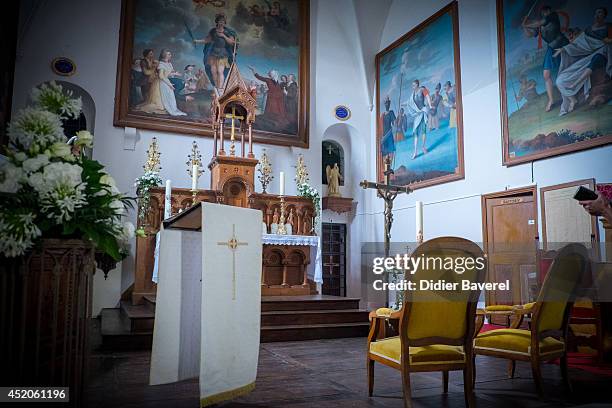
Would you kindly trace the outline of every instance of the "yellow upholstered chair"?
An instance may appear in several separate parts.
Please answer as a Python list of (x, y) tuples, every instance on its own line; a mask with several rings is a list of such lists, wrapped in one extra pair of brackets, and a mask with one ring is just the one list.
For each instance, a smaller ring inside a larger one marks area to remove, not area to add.
[[(370, 313), (371, 324), (368, 339), (367, 364), (369, 396), (372, 396), (374, 384), (374, 366), (376, 362), (401, 370), (405, 407), (411, 407), (410, 373), (440, 371), (443, 375), (444, 392), (448, 392), (448, 371), (462, 370), (464, 374), (465, 399), (468, 406), (473, 405), (473, 385), (471, 380), (473, 371), (473, 342), (476, 308), (480, 290), (463, 290), (454, 291), (414, 290), (406, 291), (403, 306), (399, 312)], [(451, 259), (479, 258), (483, 261), (481, 269), (475, 267), (460, 274), (439, 265), (422, 268), (406, 279), (417, 282), (421, 280), (439, 281), (444, 280), (449, 283), (467, 280), (474, 282), (483, 282), (487, 265), (481, 248), (473, 242), (464, 239), (452, 237), (442, 237), (425, 242), (414, 251), (412, 257)], [(387, 319), (399, 319), (399, 336), (381, 339)]]
[(564, 247), (557, 255), (545, 279), (535, 304), (528, 307), (519, 307), (512, 309), (515, 314), (532, 314), (530, 330), (523, 330), (518, 327), (494, 330), (478, 334), (474, 340), (474, 349), (476, 354), (504, 358), (513, 361), (527, 361), (531, 363), (535, 385), (539, 396), (543, 396), (540, 363), (560, 358), (561, 373), (566, 384), (570, 389), (569, 379), (567, 373), (567, 355), (566, 350), (569, 314), (576, 290), (588, 267), (588, 255), (584, 246), (577, 244), (571, 244)]

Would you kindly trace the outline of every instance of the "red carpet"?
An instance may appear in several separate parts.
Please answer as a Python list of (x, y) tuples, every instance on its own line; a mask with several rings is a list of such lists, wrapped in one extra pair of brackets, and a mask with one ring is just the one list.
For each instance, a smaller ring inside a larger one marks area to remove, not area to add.
[[(608, 363), (597, 363), (595, 355), (575, 352), (568, 352), (568, 366), (572, 368), (583, 370), (597, 375), (608, 376), (612, 377), (612, 364)], [(481, 333), (497, 329), (504, 328), (503, 326), (494, 325), (485, 323), (480, 332)], [(559, 364), (557, 359), (553, 364)]]

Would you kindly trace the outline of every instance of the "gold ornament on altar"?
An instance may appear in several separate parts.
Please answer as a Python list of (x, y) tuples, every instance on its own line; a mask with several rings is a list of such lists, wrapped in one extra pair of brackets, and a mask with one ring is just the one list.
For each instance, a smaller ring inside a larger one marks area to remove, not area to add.
[(160, 158), (161, 152), (160, 154), (159, 148), (156, 137), (153, 137), (152, 141), (147, 150), (147, 160), (143, 168), (146, 173), (158, 173), (161, 169), (160, 162)]
[(296, 173), (295, 180), (297, 185), (306, 184), (309, 182), (309, 174), (306, 167), (303, 156), (304, 155), (300, 154), (299, 153), (296, 168)]
[(263, 149), (263, 152), (259, 162), (258, 172), (261, 174), (258, 177), (258, 178), (262, 185), (262, 189), (263, 189), (262, 193), (265, 194), (267, 193), (266, 189), (269, 184), (274, 178), (272, 174), (272, 168), (271, 163), (265, 149)]
[(197, 177), (199, 178), (203, 172), (202, 159), (197, 143), (193, 140), (191, 154), (188, 155), (188, 159), (185, 164), (187, 165), (187, 172), (192, 179), (193, 176), (193, 166), (196, 165), (198, 166), (198, 172)]
[(283, 194), (280, 197), (280, 217), (278, 222), (277, 231), (276, 233), (279, 235), (287, 235), (287, 232), (285, 224), (286, 219), (285, 215), (286, 209), (286, 205)]

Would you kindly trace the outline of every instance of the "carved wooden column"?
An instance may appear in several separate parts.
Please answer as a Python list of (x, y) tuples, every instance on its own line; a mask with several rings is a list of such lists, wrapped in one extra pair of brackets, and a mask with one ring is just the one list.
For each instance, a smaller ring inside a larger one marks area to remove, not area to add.
[(307, 287), (309, 286), (308, 281), (308, 270), (307, 266), (310, 264), (310, 260), (305, 258), (303, 263), (301, 267), (302, 268), (303, 278), (302, 286)]
[(288, 273), (288, 268), (289, 260), (285, 258), (282, 262), (283, 268), (283, 274), (281, 287), (287, 287), (291, 286), (287, 283)]

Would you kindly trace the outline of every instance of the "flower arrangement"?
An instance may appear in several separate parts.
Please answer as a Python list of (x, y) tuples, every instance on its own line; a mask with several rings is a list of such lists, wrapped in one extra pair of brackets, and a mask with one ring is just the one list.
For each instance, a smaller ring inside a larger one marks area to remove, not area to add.
[(161, 155), (157, 140), (154, 136), (147, 151), (147, 161), (143, 167), (144, 171), (144, 174), (135, 179), (135, 183), (136, 191), (139, 198), (138, 217), (141, 227), (137, 232), (137, 235), (144, 236), (145, 232), (143, 227), (146, 216), (150, 206), (150, 189), (161, 185), (163, 181), (159, 175), (161, 169), (160, 162), (160, 157)]
[(135, 185), (137, 193), (139, 200), (138, 217), (141, 222), (145, 220), (150, 204), (150, 189), (157, 186), (161, 185), (163, 181), (157, 172), (153, 171), (144, 171), (146, 172), (135, 180)]
[(298, 195), (310, 199), (313, 203), (315, 211), (314, 218), (313, 228), (315, 231), (319, 231), (320, 215), (321, 210), (320, 207), (320, 195), (318, 191), (307, 182), (296, 185), (297, 187)]
[(34, 247), (41, 238), (82, 239), (92, 241), (98, 249), (118, 261), (124, 256), (129, 240), (134, 235), (134, 227), (131, 223), (122, 221), (128, 209), (133, 206), (133, 200), (120, 193), (113, 178), (104, 171), (103, 165), (80, 154), (81, 147), (93, 147), (93, 136), (87, 131), (80, 131), (72, 147), (67, 144), (62, 125), (62, 119), (78, 117), (81, 111), (81, 99), (73, 97), (71, 92), (63, 90), (61, 85), (53, 82), (39, 86), (32, 91), (33, 106), (22, 109), (10, 124), (8, 130), (9, 142), (5, 153), (9, 160), (0, 167), (0, 193), (4, 197), (0, 202), (0, 255), (6, 257), (21, 256)]

